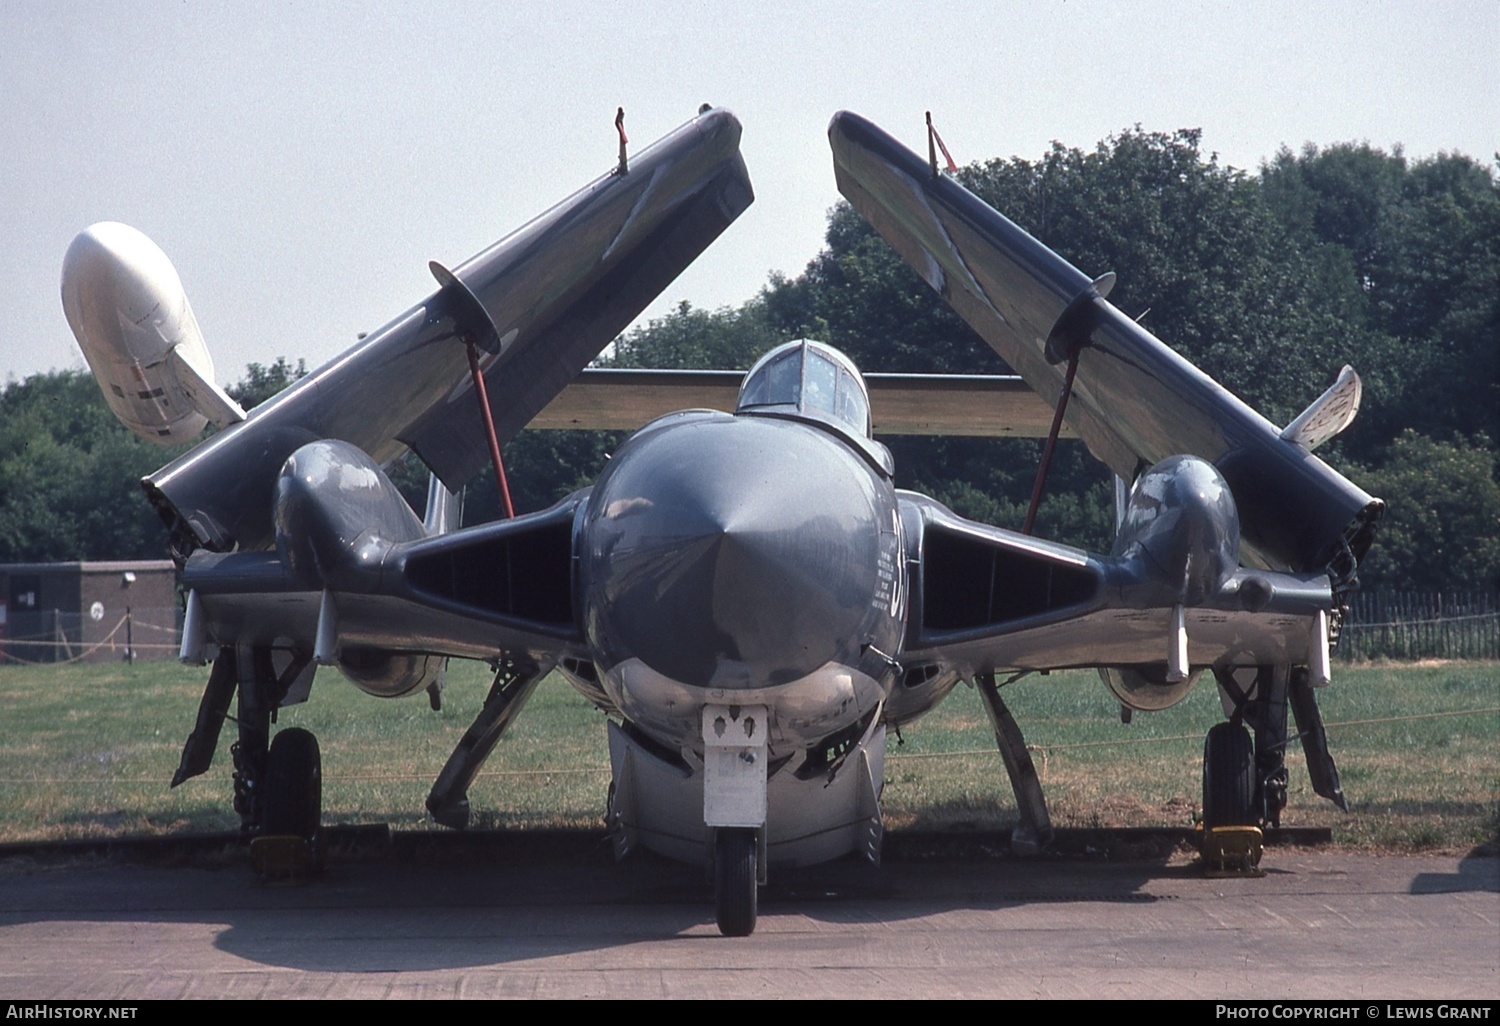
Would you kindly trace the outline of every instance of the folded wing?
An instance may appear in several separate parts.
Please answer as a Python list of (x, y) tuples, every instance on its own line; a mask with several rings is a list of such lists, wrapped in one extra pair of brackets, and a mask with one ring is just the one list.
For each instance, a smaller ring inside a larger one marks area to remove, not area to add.
[(218, 551), (267, 548), (273, 538), (272, 491), (283, 462), (299, 447), (316, 439), (342, 439), (384, 463), (411, 447), (451, 489), (464, 484), (484, 466), (486, 449), (481, 416), (472, 393), (464, 338), (475, 339), (500, 441), (512, 437), (748, 206), (754, 197), (739, 151), (740, 125), (730, 112), (712, 108), (635, 156), (626, 172), (605, 175), (451, 272), (434, 266), (440, 289), (188, 455), (150, 476), (143, 482), (155, 506), (175, 532), (179, 551), (202, 547)]
[(1298, 571), (1321, 569), (1349, 554), (1356, 558), (1366, 549), (1382, 505), (1308, 452), (1309, 446), (1282, 436), (1275, 426), (1105, 300), (1112, 274), (1093, 281), (948, 176), (933, 174), (927, 162), (865, 119), (841, 111), (829, 127), (838, 186), (847, 199), (1046, 401), (1054, 404), (1061, 390), (1067, 356), (1080, 349), (1076, 382), (1065, 418), (1094, 454), (1127, 482), (1142, 468), (1175, 454), (1192, 454), (1214, 463), (1227, 479), (1239, 506), (1247, 559), (1268, 567)]

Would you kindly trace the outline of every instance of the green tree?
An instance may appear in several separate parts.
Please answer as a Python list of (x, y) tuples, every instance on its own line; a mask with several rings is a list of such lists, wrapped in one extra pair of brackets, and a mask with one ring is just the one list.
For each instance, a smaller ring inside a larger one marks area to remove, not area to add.
[(1365, 587), (1428, 590), (1453, 588), (1486, 589), (1500, 588), (1500, 486), (1496, 482), (1496, 456), (1487, 439), (1481, 437), (1477, 443), (1438, 441), (1408, 430), (1392, 444), (1381, 465), (1370, 469), (1352, 468), (1351, 472), (1364, 488), (1385, 499), (1388, 510), (1360, 572)]
[(228, 393), (248, 411), (284, 390), (307, 373), (305, 360), (299, 358), (294, 367), (285, 356), (279, 356), (273, 364), (265, 365), (254, 362), (247, 365), (245, 376), (241, 381), (227, 389)]
[(136, 437), (112, 417), (93, 378), (85, 372), (54, 371), (9, 384), (0, 395), (0, 562), (62, 561), (88, 559), (157, 558), (164, 554), (164, 532), (141, 492), (139, 480), (186, 448), (163, 448)]
[(1462, 155), (1444, 155), (1409, 163), (1399, 152), (1389, 155), (1361, 143), (1320, 148), (1309, 145), (1298, 156), (1285, 149), (1261, 172), (1262, 189), (1273, 211), (1314, 258), (1324, 285), (1336, 286), (1341, 320), (1363, 350), (1356, 361), (1372, 396), (1362, 416), (1368, 446), (1358, 454), (1367, 459), (1407, 427), (1435, 437), (1500, 437), (1500, 208), (1500, 185), (1493, 171)]
[[(1389, 503), (1390, 513), (1364, 570), (1367, 584), (1394, 587), (1482, 587), (1496, 584), (1497, 508), (1493, 442), (1500, 434), (1500, 194), (1495, 170), (1453, 154), (1415, 161), (1360, 144), (1284, 150), (1254, 174), (1222, 166), (1194, 130), (1155, 134), (1136, 127), (1086, 150), (1056, 144), (1037, 160), (994, 160), (965, 167), (959, 176), (972, 190), (1091, 276), (1112, 269), (1120, 276), (1110, 300), (1275, 421), (1283, 423), (1318, 393), (1342, 363), (1353, 363), (1366, 383), (1361, 418), (1322, 454)], [(797, 337), (819, 338), (843, 349), (866, 371), (1003, 373), (1003, 363), (849, 206), (830, 210), (824, 249), (795, 277), (772, 276), (758, 295), (737, 309), (700, 310), (686, 303), (619, 338), (604, 364), (619, 367), (746, 368), (772, 346)], [(143, 442), (115, 423), (87, 375), (65, 373), (30, 377), (0, 391), (0, 560), (75, 559), (159, 555), (163, 532), (138, 492), (138, 479), (177, 454)], [(1016, 527), (1023, 517), (1040, 452), (1036, 440), (891, 438), (900, 486), (921, 490), (974, 519)], [(507, 469), (518, 511), (537, 510), (593, 480), (621, 435), (596, 432), (524, 432), (506, 446)], [(1112, 517), (1108, 476), (1077, 443), (1063, 443), (1053, 467), (1037, 533), (1099, 550), (1109, 545)], [(251, 364), (230, 392), (249, 409), (294, 382), (306, 368), (282, 358), (269, 365)], [(420, 511), (426, 494), (426, 470), (411, 456), (391, 470), (404, 495)], [(471, 523), (495, 517), (499, 500), (488, 470), (470, 489), (467, 518)]]
[(841, 202), (829, 213), (826, 247), (796, 279), (773, 277), (762, 295), (768, 320), (783, 338), (814, 337), (846, 352), (864, 371), (1004, 373), (1004, 363), (849, 205)]
[(1157, 133), (1136, 129), (1108, 139), (1090, 152), (1055, 145), (1041, 161), (993, 161), (968, 169), (964, 178), (972, 190), (1092, 277), (1111, 269), (1119, 276), (1110, 300), (1272, 420), (1283, 424), (1321, 391), (1343, 363), (1365, 364), (1370, 346), (1350, 331), (1338, 286), (1329, 283), (1266, 204), (1256, 178), (1202, 154), (1197, 130)]
[(683, 300), (674, 311), (623, 334), (600, 362), (601, 366), (623, 368), (722, 369), (746, 369), (767, 350), (790, 338), (769, 322), (764, 295), (749, 301), (737, 309), (724, 308), (714, 311), (700, 309)]
[[(0, 390), (0, 562), (26, 562), (160, 558), (166, 554), (164, 528), (141, 491), (140, 480), (188, 450), (192, 443), (167, 449), (139, 438), (113, 418), (92, 375), (78, 371), (55, 371), (33, 375)], [(228, 389), (243, 405), (252, 406), (287, 385), (305, 370), (301, 360), (294, 367), (283, 358), (268, 366), (250, 364), (245, 379)]]
[[(973, 165), (959, 173), (963, 184), (1092, 276), (1114, 268), (1121, 276), (1111, 299), (1133, 316), (1148, 310), (1147, 327), (1274, 419), (1284, 423), (1314, 397), (1355, 349), (1333, 303), (1304, 301), (1307, 282), (1317, 278), (1288, 233), (1267, 209), (1253, 178), (1200, 153), (1198, 132), (1146, 133), (1137, 128), (1086, 151), (1056, 145), (1038, 162), (1016, 159)], [(856, 213), (842, 203), (830, 216), (826, 249), (794, 280), (773, 280), (765, 294), (772, 322), (791, 332), (816, 334), (845, 350), (866, 370), (993, 372), (1005, 369), (1001, 361)], [(964, 514), (1016, 526), (1023, 515), (1039, 455), (1038, 443), (893, 439), (903, 483), (931, 493)], [(1039, 518), (1039, 532), (1096, 548), (1107, 543), (1112, 518), (1107, 475), (1074, 444), (1062, 447)]]

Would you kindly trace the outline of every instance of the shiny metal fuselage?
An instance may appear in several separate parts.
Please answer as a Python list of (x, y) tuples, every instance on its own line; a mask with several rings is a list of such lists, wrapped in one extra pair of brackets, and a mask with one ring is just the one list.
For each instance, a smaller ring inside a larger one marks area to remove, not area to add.
[(905, 616), (902, 545), (894, 490), (889, 477), (830, 430), (793, 419), (687, 410), (647, 425), (616, 454), (590, 494), (577, 543), (584, 634), (603, 688), (625, 719), (666, 747), (701, 747), (698, 722), (701, 707), (709, 702), (767, 706), (772, 756), (808, 748), (876, 713), (892, 685)]

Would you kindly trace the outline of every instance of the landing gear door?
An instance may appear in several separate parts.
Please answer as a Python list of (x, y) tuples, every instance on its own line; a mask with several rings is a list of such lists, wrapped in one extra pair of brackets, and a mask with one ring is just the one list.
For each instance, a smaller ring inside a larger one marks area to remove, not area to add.
[(708, 705), (703, 709), (702, 732), (704, 743), (704, 821), (708, 827), (763, 827), (766, 821), (767, 767), (767, 709), (763, 706)]

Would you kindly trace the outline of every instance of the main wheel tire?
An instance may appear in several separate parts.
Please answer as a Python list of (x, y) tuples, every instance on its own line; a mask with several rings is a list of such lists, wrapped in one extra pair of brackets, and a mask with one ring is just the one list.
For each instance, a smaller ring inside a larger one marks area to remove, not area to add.
[(263, 794), (265, 805), (263, 832), (266, 836), (295, 835), (316, 843), (321, 823), (321, 765), (319, 748), (314, 734), (299, 728), (288, 728), (275, 735), (269, 749)]
[(757, 919), (757, 866), (758, 844), (755, 830), (737, 828), (720, 828), (717, 832), (715, 848), (715, 865), (717, 925), (724, 936), (748, 936), (753, 932)]
[(1207, 735), (1204, 748), (1203, 785), (1203, 826), (1207, 829), (1230, 826), (1258, 826), (1260, 818), (1255, 808), (1255, 765), (1251, 738), (1244, 728), (1228, 721), (1214, 726)]

